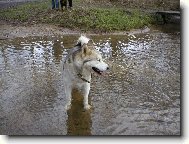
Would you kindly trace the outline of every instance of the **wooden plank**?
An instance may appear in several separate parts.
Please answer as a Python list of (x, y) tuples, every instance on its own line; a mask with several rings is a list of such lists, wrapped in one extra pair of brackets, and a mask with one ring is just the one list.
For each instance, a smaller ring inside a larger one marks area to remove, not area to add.
[(169, 22), (167, 20), (168, 17), (173, 16), (180, 16), (180, 11), (158, 11), (154, 13), (157, 13), (155, 14), (161, 15), (162, 18), (164, 23), (165, 23)]
[(157, 11), (156, 14), (167, 15), (180, 15), (180, 11)]

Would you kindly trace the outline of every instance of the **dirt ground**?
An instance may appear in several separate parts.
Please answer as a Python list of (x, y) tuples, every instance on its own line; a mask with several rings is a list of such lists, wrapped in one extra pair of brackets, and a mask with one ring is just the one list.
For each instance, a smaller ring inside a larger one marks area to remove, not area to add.
[[(7, 39), (12, 39), (18, 37), (38, 36), (42, 36), (61, 35), (74, 35), (81, 34), (84, 32), (77, 30), (73, 30), (66, 28), (59, 27), (54, 25), (43, 24), (39, 24), (27, 26), (16, 26), (9, 24), (4, 23), (0, 25), (0, 40)], [(150, 31), (150, 28), (146, 27), (142, 29), (138, 29), (130, 31), (120, 31), (108, 33), (101, 33), (103, 36), (103, 34), (120, 35), (124, 35), (140, 33), (145, 33)], [(88, 31), (87, 33), (84, 34), (91, 35), (96, 35), (96, 33)]]
[(8, 25), (5, 23), (0, 25), (0, 39), (6, 39), (18, 37), (36, 36), (54, 35), (58, 35), (73, 34), (77, 34), (80, 32), (78, 31), (72, 30), (64, 28), (63, 28), (56, 26), (43, 24), (39, 24), (30, 26), (15, 26), (8, 24)]
[[(18, 37), (36, 36), (53, 35), (71, 34), (75, 34), (79, 33), (78, 31), (66, 29), (66, 28), (63, 29), (54, 25), (39, 24), (27, 26), (22, 26), (10, 24), (9, 22), (2, 20), (0, 20), (0, 40), (5, 39), (10, 39)], [(1, 9), (14, 7), (28, 2), (37, 1), (35, 0), (0, 0), (0, 7)]]
[[(10, 39), (18, 37), (38, 36), (62, 35), (66, 35), (79, 34), (83, 33), (82, 31), (78, 30), (74, 30), (66, 28), (61, 27), (56, 25), (44, 24), (26, 24), (22, 25), (18, 24), (13, 24), (8, 21), (7, 21), (0, 19), (0, 40), (6, 39)], [(0, 8), (9, 8), (13, 7), (29, 2), (35, 1), (37, 0), (0, 0)], [(122, 35), (132, 33), (141, 33), (148, 32), (150, 29), (147, 27), (146, 27), (142, 29), (133, 30), (129, 32), (128, 31), (114, 32), (109, 34), (114, 34), (118, 35), (120, 34)], [(87, 31), (89, 32), (85, 33), (91, 35), (96, 34), (93, 32)], [(103, 34), (108, 34), (106, 33), (100, 33)]]
[[(22, 25), (18, 24), (13, 24), (8, 21), (7, 21), (0, 19), (0, 40), (6, 39), (10, 39), (18, 37), (38, 36), (57, 35), (68, 35), (85, 33), (80, 30), (70, 29), (61, 27), (57, 25), (43, 24), (26, 24)], [(0, 0), (0, 8), (8, 8), (20, 5), (21, 4), (23, 4), (27, 2), (35, 1), (37, 0)], [(151, 30), (147, 27), (142, 28), (144, 29), (140, 29), (128, 31), (115, 32), (115, 31), (108, 34), (124, 35), (126, 34), (127, 35), (131, 33), (132, 34), (149, 32)], [(89, 31), (85, 34), (92, 35), (96, 33), (92, 32)], [(106, 34), (108, 33), (100, 33), (102, 34)]]

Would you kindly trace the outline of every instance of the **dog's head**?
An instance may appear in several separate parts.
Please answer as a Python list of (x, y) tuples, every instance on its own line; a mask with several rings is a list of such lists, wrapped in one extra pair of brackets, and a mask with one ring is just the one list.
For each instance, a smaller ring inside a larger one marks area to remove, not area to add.
[(104, 73), (103, 72), (109, 69), (108, 64), (106, 64), (103, 60), (101, 55), (93, 46), (89, 46), (85, 44), (82, 47), (82, 52), (81, 50), (82, 54), (83, 64), (83, 68), (84, 68), (92, 72), (94, 72), (100, 75)]
[(104, 72), (109, 69), (108, 64), (106, 64), (103, 60), (101, 55), (95, 48), (92, 40), (91, 40), (86, 37), (82, 36), (79, 38), (79, 42), (81, 43), (81, 49), (80, 54), (78, 60), (77, 58), (78, 62), (77, 63), (81, 66), (82, 66), (83, 71), (84, 70), (86, 70), (90, 72), (94, 72), (100, 75)]

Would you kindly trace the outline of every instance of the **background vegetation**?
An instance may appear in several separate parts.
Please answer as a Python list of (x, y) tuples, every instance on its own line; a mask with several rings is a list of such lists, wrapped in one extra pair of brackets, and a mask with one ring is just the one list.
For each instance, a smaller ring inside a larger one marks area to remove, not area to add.
[[(41, 1), (29, 3), (15, 7), (6, 9), (0, 9), (0, 16), (1, 20), (6, 21), (13, 24), (25, 25), (29, 25), (39, 23), (52, 24), (67, 28), (76, 29), (80, 29), (84, 31), (90, 30), (99, 32), (100, 31), (105, 32), (119, 30), (117, 31), (126, 30), (141, 28), (148, 25), (155, 24), (157, 19), (150, 11), (158, 9), (164, 9), (164, 4), (162, 5), (160, 4), (166, 0), (156, 0), (158, 1), (150, 0), (73, 0), (73, 7), (72, 11), (51, 10), (51, 0), (41, 0)], [(177, 1), (173, 0), (172, 4), (173, 5), (169, 4), (169, 9), (177, 9), (178, 5)]]

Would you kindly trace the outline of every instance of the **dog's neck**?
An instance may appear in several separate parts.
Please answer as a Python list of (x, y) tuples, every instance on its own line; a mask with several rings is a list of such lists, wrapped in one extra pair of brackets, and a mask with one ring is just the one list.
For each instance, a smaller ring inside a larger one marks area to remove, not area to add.
[(82, 69), (79, 74), (78, 74), (81, 79), (86, 82), (90, 83), (91, 79), (91, 72), (87, 71), (89, 70), (83, 69)]
[(85, 82), (90, 83), (90, 81), (86, 80), (88, 79), (83, 78), (83, 76), (79, 73), (77, 74), (79, 78)]
[(79, 78), (85, 82), (90, 83), (91, 81), (91, 72), (86, 69), (81, 68), (83, 69), (79, 68), (82, 66), (79, 65), (78, 67), (78, 63), (76, 64), (74, 64), (74, 66), (76, 70), (76, 74)]

